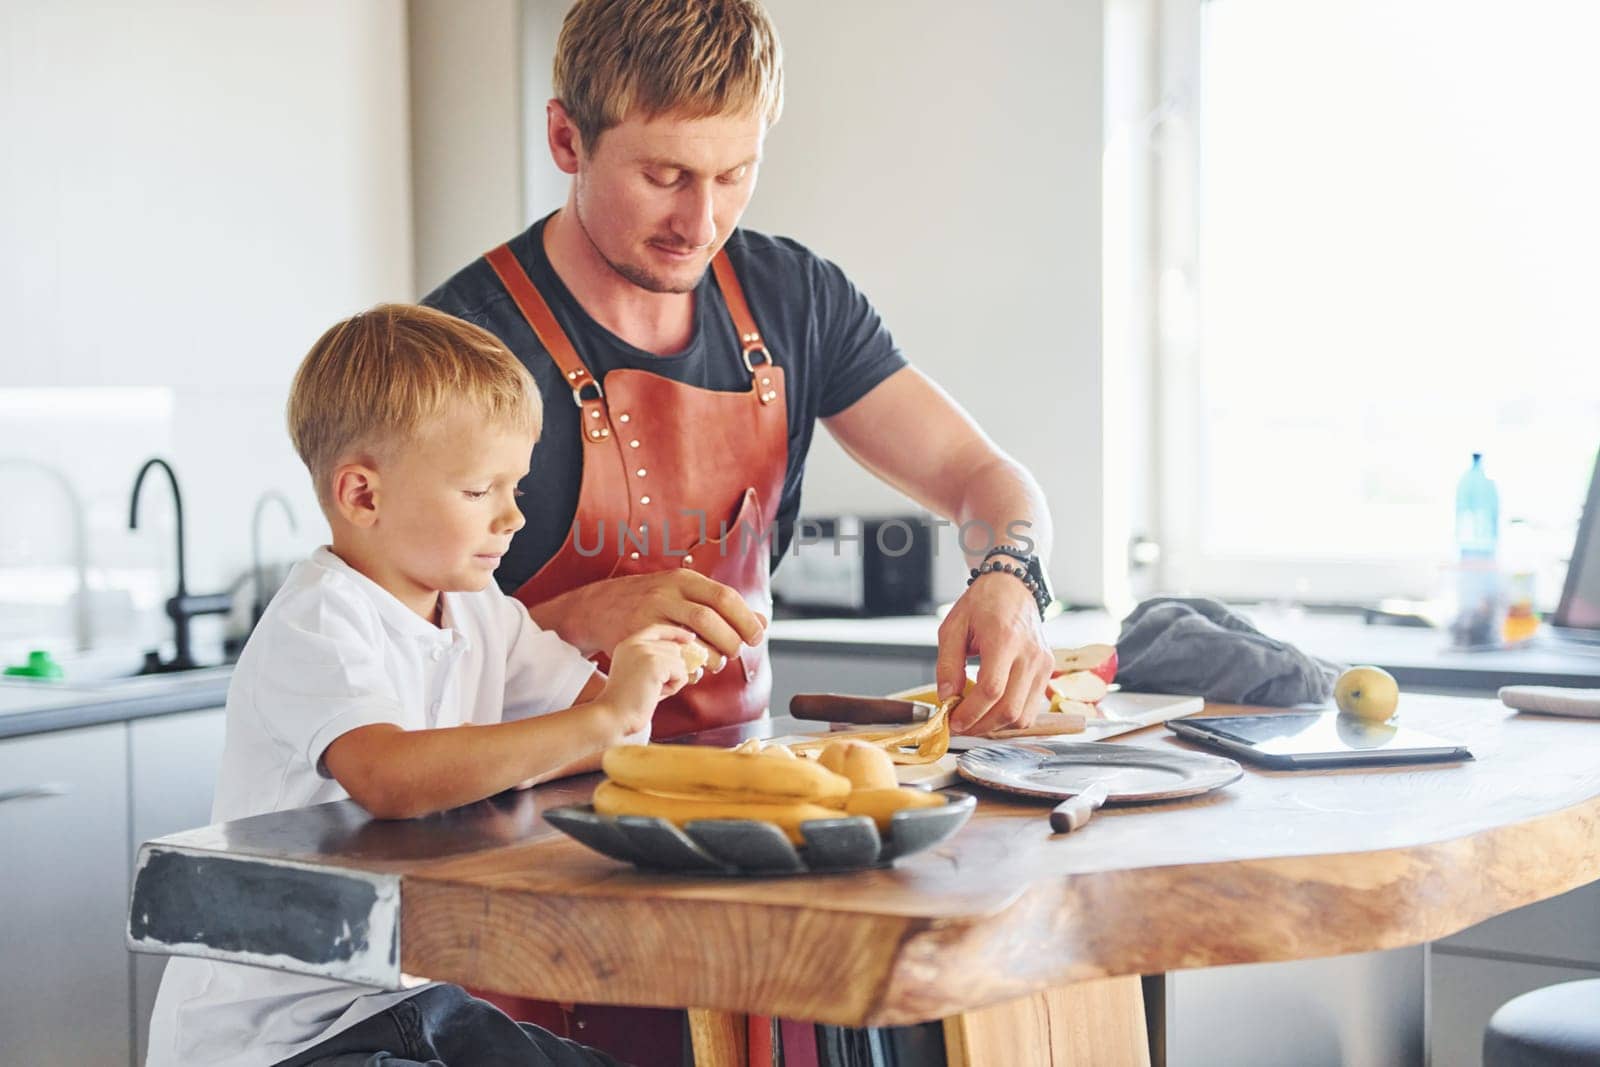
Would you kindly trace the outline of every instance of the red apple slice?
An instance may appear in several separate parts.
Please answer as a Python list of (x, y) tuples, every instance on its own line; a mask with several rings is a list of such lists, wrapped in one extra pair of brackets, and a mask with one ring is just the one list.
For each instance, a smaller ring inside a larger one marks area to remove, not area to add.
[(1073, 671), (1090, 671), (1109, 684), (1114, 681), (1118, 664), (1116, 648), (1108, 644), (1092, 644), (1073, 649), (1058, 649), (1054, 651), (1055, 665), (1052, 677), (1057, 677)]
[(1105, 680), (1093, 672), (1085, 670), (1076, 670), (1052, 678), (1046, 686), (1052, 697), (1092, 704), (1098, 703), (1106, 694), (1109, 687)]

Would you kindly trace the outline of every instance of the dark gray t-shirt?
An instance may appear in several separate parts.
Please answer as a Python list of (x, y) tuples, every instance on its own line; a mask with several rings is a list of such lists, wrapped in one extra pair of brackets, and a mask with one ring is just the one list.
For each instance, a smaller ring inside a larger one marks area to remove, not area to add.
[[(725, 247), (775, 363), (784, 369), (787, 393), (788, 461), (774, 544), (774, 567), (789, 544), (800, 505), (802, 476), (816, 421), (843, 411), (907, 363), (871, 305), (837, 267), (793, 241), (739, 229)], [(521, 506), (527, 520), (495, 575), (502, 589), (513, 592), (560, 549), (573, 523), (581, 481), (579, 409), (572, 401), (570, 389), (485, 259), (479, 258), (425, 297), (423, 302), (495, 333), (528, 368), (538, 385), (544, 408), (544, 431), (534, 452)], [(541, 220), (508, 243), (593, 375), (602, 381), (612, 368), (637, 368), (713, 391), (746, 391), (751, 383), (725, 303), (709, 269), (695, 291), (693, 338), (681, 353), (662, 358), (630, 345), (591, 318), (557, 276), (544, 253)]]

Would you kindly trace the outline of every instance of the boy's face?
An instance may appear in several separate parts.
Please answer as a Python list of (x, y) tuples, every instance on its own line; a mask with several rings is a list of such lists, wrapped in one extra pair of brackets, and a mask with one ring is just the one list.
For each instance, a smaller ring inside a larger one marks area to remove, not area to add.
[(487, 587), (515, 532), (526, 523), (516, 503), (519, 482), (528, 472), (534, 437), (528, 432), (485, 424), (480, 414), (456, 411), (417, 440), (396, 450), (380, 467), (374, 521), (368, 534), (375, 565), (387, 573), (372, 576), (407, 604), (430, 605), (433, 594), (440, 591), (478, 591)]
[(757, 115), (730, 115), (690, 118), (668, 114), (649, 119), (633, 116), (600, 135), (595, 146), (579, 151), (576, 161), (575, 203), (578, 220), (597, 252), (625, 279), (651, 292), (679, 293), (692, 291), (734, 228), (752, 197), (767, 124)]

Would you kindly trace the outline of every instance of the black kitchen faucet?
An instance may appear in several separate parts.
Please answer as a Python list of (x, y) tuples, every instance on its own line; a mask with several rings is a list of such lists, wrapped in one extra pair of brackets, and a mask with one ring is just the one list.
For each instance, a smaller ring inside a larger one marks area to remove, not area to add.
[(186, 589), (184, 524), (182, 499), (177, 478), (171, 466), (161, 458), (152, 458), (145, 462), (138, 472), (133, 487), (130, 505), (129, 530), (138, 529), (138, 507), (143, 480), (152, 467), (159, 467), (164, 471), (171, 486), (176, 516), (177, 593), (166, 602), (166, 613), (173, 620), (175, 652), (173, 660), (162, 662), (158, 651), (147, 652), (141, 674), (160, 673), (193, 669), (199, 665), (192, 659), (190, 641), (190, 620), (195, 616), (227, 613), (232, 609), (233, 596), (232, 592), (192, 595)]

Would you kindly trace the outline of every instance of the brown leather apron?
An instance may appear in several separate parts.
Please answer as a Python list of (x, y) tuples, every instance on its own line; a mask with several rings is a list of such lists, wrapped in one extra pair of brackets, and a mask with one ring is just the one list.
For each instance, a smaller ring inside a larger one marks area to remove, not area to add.
[[(515, 593), (529, 606), (598, 580), (681, 567), (692, 569), (736, 589), (753, 609), (771, 618), (769, 550), (787, 466), (787, 419), (784, 374), (772, 361), (725, 251), (713, 258), (713, 270), (736, 329), (751, 384), (747, 391), (727, 392), (704, 389), (631, 368), (615, 369), (596, 381), (509, 248), (503, 244), (486, 257), (568, 383), (581, 412), (582, 480), (574, 523), (559, 551)], [(662, 702), (655, 714), (651, 735), (661, 738), (753, 720), (765, 713), (772, 684), (765, 639), (759, 646), (742, 650), (739, 661)]]
[[(508, 246), (502, 245), (485, 256), (534, 332), (561, 371), (581, 412), (582, 478), (574, 524), (559, 551), (515, 593), (518, 599), (531, 606), (597, 580), (687, 567), (736, 589), (752, 609), (771, 618), (768, 535), (772, 537), (787, 466), (787, 414), (784, 375), (767, 350), (725, 251), (717, 254), (711, 266), (737, 333), (751, 387), (739, 392), (710, 391), (632, 368), (618, 368), (597, 382)], [(518, 1019), (530, 1021), (644, 1067), (679, 1064), (682, 1012), (548, 1003), (476, 992)], [(765, 637), (759, 646), (743, 648), (738, 660), (659, 704), (651, 735), (660, 738), (749, 721), (765, 714), (772, 685)]]

